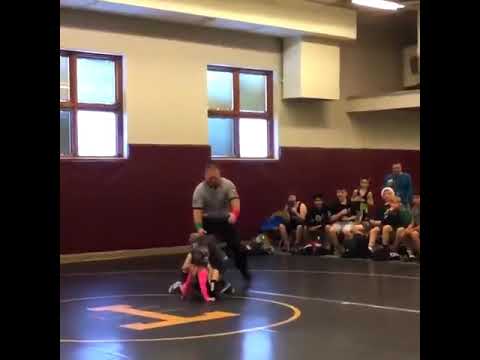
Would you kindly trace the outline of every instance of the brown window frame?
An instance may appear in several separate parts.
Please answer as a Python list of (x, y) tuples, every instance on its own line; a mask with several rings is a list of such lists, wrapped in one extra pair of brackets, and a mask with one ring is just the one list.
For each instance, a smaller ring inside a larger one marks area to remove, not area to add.
[[(69, 111), (71, 115), (71, 155), (60, 155), (60, 159), (114, 159), (123, 158), (124, 154), (124, 141), (123, 102), (123, 79), (122, 56), (82, 52), (66, 50), (60, 50), (60, 56), (69, 58), (69, 74), (70, 96), (68, 101), (60, 101), (60, 111)], [(111, 112), (115, 113), (117, 122), (116, 151), (116, 156), (78, 156), (78, 149), (77, 124), (77, 114), (79, 110)], [(77, 59), (82, 58), (113, 61), (115, 64), (115, 90), (116, 100), (114, 104), (84, 103), (79, 103), (77, 95)]]
[[(234, 135), (234, 152), (233, 156), (224, 157), (220, 156), (211, 156), (216, 160), (225, 160), (234, 159), (251, 160), (274, 159), (274, 133), (273, 110), (273, 71), (242, 68), (216, 65), (207, 65), (207, 71), (231, 72), (233, 75), (233, 109), (228, 111), (208, 109), (208, 118), (228, 118), (233, 119)], [(268, 130), (268, 154), (266, 158), (252, 158), (240, 157), (239, 134), (239, 118), (257, 118), (267, 120)], [(240, 73), (249, 74), (257, 74), (266, 76), (266, 102), (267, 104), (265, 112), (252, 112), (240, 110)]]

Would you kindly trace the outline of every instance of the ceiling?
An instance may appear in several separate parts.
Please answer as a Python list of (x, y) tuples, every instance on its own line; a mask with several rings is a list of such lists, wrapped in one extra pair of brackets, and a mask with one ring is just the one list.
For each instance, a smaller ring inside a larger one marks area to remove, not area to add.
[[(60, 5), (66, 7), (80, 8), (91, 10), (104, 12), (123, 13), (133, 16), (137, 16), (156, 19), (173, 22), (186, 23), (196, 25), (252, 32), (279, 37), (300, 36), (301, 32), (290, 29), (285, 29), (239, 22), (223, 19), (164, 11), (160, 10), (155, 10), (139, 7), (131, 7), (119, 5), (114, 5), (104, 2), (93, 0), (61, 0)], [(301, 1), (336, 7), (342, 7), (356, 10), (357, 14), (357, 21), (359, 26), (363, 25), (380, 26), (396, 31), (404, 32), (416, 32), (417, 28), (417, 16), (415, 8), (411, 4), (420, 2), (409, 0), (397, 0), (398, 2), (409, 3), (408, 10), (394, 11), (396, 12), (378, 10), (359, 6), (352, 6), (351, 0), (258, 0), (256, 1), (271, 4), (297, 4)]]
[[(417, 8), (420, 0), (395, 0), (396, 2), (408, 5), (403, 9), (396, 11), (388, 11), (377, 9), (360, 6), (351, 5), (351, 0), (303, 0), (307, 2), (354, 9), (357, 11), (357, 20), (359, 25), (374, 25), (383, 26), (400, 31), (414, 29), (416, 32), (417, 24)], [(292, 1), (290, 0), (280, 0), (283, 1)]]
[[(317, 3), (321, 4), (341, 7), (354, 8), (360, 11), (376, 12), (380, 12), (385, 13), (385, 11), (380, 10), (376, 9), (357, 6), (351, 4), (351, 0), (303, 0), (311, 3)], [(405, 5), (407, 7), (400, 11), (406, 11), (415, 10), (415, 8), (420, 2), (420, 0), (391, 0)]]

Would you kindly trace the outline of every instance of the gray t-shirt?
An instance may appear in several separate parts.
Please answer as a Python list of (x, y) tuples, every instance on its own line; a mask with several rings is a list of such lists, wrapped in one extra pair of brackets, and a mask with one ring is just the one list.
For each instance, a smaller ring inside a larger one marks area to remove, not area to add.
[(229, 180), (222, 177), (220, 181), (220, 185), (216, 188), (209, 187), (205, 181), (204, 181), (199, 184), (194, 191), (193, 196), (192, 207), (195, 209), (203, 209), (203, 216), (212, 219), (223, 219), (228, 217), (230, 210), (230, 201), (239, 197), (238, 193), (234, 184)]
[(420, 225), (420, 207), (413, 207), (412, 210), (413, 221), (415, 226), (416, 226)]

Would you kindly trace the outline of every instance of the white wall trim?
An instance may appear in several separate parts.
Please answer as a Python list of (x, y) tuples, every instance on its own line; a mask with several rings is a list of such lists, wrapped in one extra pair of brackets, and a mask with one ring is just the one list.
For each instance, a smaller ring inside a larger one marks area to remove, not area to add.
[(151, 248), (147, 249), (124, 250), (97, 252), (92, 252), (64, 255), (60, 255), (60, 264), (62, 264), (95, 261), (103, 261), (129, 258), (162, 255), (186, 254), (191, 248), (188, 244), (184, 246), (166, 247)]
[(388, 110), (405, 109), (409, 108), (416, 109), (420, 108), (420, 89), (410, 90), (394, 92), (381, 95), (366, 97), (350, 97), (346, 103), (346, 112), (358, 112), (375, 111)]

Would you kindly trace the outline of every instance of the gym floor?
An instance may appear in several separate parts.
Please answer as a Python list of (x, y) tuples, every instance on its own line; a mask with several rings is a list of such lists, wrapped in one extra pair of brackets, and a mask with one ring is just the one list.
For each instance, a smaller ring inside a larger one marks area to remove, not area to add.
[(182, 301), (178, 295), (167, 295), (168, 286), (179, 278), (179, 269), (184, 256), (165, 256), (61, 265), (61, 330), (60, 351), (62, 360), (181, 359), (236, 360), (327, 359), (331, 360), (368, 359), (408, 360), (420, 358), (420, 267), (417, 263), (377, 262), (369, 260), (277, 255), (250, 257), (249, 262), (253, 277), (251, 289), (242, 291), (242, 280), (237, 270), (231, 264), (226, 276), (237, 288), (235, 295), (225, 297), (213, 304), (206, 304), (200, 301)]

